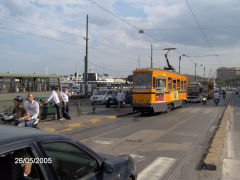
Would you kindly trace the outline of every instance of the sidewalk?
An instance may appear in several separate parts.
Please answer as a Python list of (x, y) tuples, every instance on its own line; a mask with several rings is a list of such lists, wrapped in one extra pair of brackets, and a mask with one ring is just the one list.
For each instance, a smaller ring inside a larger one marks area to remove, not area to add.
[(62, 120), (64, 121), (55, 120), (43, 121), (38, 124), (38, 128), (44, 130), (55, 132), (63, 132), (77, 128), (103, 122), (121, 117), (132, 114), (134, 113), (131, 106), (127, 105), (123, 108), (119, 109), (115, 108), (106, 108), (102, 105), (98, 105), (94, 114), (92, 110), (91, 106), (83, 106), (81, 109), (82, 114), (78, 116), (76, 112), (74, 111), (69, 114), (73, 115), (71, 120)]
[(240, 168), (240, 145), (239, 147), (240, 137), (240, 99), (238, 96), (234, 95), (234, 97), (230, 103), (230, 115), (228, 120), (227, 133), (225, 138), (224, 147), (222, 154), (221, 163), (222, 164), (221, 177), (222, 180), (233, 180), (240, 179), (240, 174), (239, 176)]

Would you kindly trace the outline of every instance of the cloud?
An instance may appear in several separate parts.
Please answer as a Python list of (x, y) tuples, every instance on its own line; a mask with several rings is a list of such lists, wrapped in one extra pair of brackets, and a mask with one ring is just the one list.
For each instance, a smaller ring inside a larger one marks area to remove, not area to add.
[[(65, 65), (59, 64), (56, 73), (68, 72), (74, 66), (77, 58), (82, 62), (85, 51), (85, 41), (81, 36), (85, 36), (86, 22), (86, 14), (89, 14), (89, 56), (91, 61), (107, 67), (130, 71), (136, 67), (138, 63), (138, 56), (142, 56), (142, 61), (146, 66), (149, 62), (150, 50), (150, 44), (154, 44), (154, 58), (161, 59), (161, 64), (165, 63), (162, 49), (165, 47), (177, 47), (176, 51), (172, 52), (174, 65), (177, 66), (177, 57), (181, 54), (209, 54), (213, 53), (184, 1), (174, 0), (104, 0), (100, 2), (95, 1), (107, 10), (105, 10), (100, 8), (89, 1), (81, 0), (43, 0), (39, 1), (31, 0), (9, 0), (0, 2), (0, 12), (6, 16), (15, 20), (11, 20), (5, 17), (0, 17), (1, 25), (20, 31), (47, 37), (58, 40), (67, 41), (66, 43), (49, 40), (40, 37), (36, 37), (10, 31), (1, 30), (0, 41), (2, 46), (10, 47), (16, 54), (16, 56), (9, 51), (1, 51), (2, 57), (11, 59), (12, 63), (14, 58), (20, 57), (28, 62), (33, 58), (41, 69), (49, 63), (49, 69), (54, 66), (54, 62), (70, 61)], [(218, 53), (231, 52), (230, 48), (239, 48), (240, 43), (238, 38), (240, 28), (230, 26), (238, 26), (238, 22), (240, 2), (236, 0), (228, 0), (196, 1), (188, 0), (194, 13), (197, 18), (214, 50)], [(109, 10), (125, 21), (133, 25), (136, 29), (105, 11)], [(201, 61), (206, 63), (207, 58), (203, 59), (193, 59), (193, 61)], [(211, 63), (218, 64), (216, 58), (211, 58)], [(144, 34), (138, 34), (138, 28), (144, 30)], [(187, 70), (193, 65), (185, 63)], [(233, 61), (238, 58), (234, 54), (232, 57)], [(156, 60), (155, 63), (157, 67), (160, 61)], [(20, 48), (22, 42), (24, 49)], [(223, 61), (227, 57), (221, 57)], [(16, 64), (20, 63), (16, 59)], [(16, 22), (20, 20), (25, 22)]]

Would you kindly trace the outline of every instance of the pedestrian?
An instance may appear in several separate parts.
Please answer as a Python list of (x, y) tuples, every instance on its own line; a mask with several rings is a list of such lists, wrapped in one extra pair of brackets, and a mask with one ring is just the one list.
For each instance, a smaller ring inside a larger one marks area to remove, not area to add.
[(69, 98), (71, 95), (68, 90), (67, 87), (64, 87), (63, 90), (60, 95), (61, 95), (62, 99), (63, 109), (62, 107), (62, 112), (63, 118), (69, 119), (70, 120), (71, 118), (69, 114)]
[(93, 114), (95, 114), (96, 109), (96, 105), (94, 100), (91, 100), (92, 110), (93, 110)]
[(30, 120), (25, 122), (26, 127), (33, 127), (35, 123), (36, 124), (38, 122), (39, 110), (39, 106), (38, 101), (37, 103), (34, 99), (34, 97), (32, 93), (28, 93), (28, 100), (24, 102), (24, 106), (29, 114), (30, 116)]
[(118, 107), (118, 109), (122, 108), (124, 100), (125, 100), (125, 96), (124, 92), (120, 89), (120, 90), (117, 95)]
[(57, 87), (55, 87), (51, 94), (45, 103), (49, 103), (52, 99), (53, 100), (55, 108), (56, 108), (57, 116), (57, 120), (63, 121), (61, 120), (63, 120), (61, 115), (60, 108), (60, 101), (59, 96), (60, 98), (59, 88)]

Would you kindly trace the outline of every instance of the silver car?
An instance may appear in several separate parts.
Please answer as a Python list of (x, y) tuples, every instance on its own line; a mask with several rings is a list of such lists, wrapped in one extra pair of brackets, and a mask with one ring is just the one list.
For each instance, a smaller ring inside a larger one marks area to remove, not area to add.
[(105, 90), (97, 90), (90, 98), (91, 101), (95, 103), (104, 104), (105, 104), (109, 95), (109, 94), (113, 94), (114, 90), (115, 91), (117, 90), (107, 89)]

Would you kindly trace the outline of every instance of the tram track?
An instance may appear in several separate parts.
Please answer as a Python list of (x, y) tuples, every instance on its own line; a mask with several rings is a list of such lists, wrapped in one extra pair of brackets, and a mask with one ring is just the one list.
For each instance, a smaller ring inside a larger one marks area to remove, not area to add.
[[(174, 180), (177, 176), (181, 170), (185, 165), (187, 161), (191, 158), (193, 154), (196, 150), (201, 141), (204, 137), (205, 133), (206, 135), (208, 131), (210, 131), (211, 126), (215, 120), (216, 119), (212, 119), (210, 123), (209, 123), (207, 128), (203, 131), (195, 143), (189, 151), (185, 154), (180, 159), (173, 169), (168, 172), (164, 178), (164, 179), (169, 180)], [(226, 108), (230, 102), (229, 98), (224, 104), (225, 108), (224, 109), (220, 116), (218, 114), (217, 117), (216, 117), (218, 120), (220, 122), (223, 117), (224, 114), (226, 110)], [(214, 134), (215, 134), (215, 131), (211, 133)], [(208, 149), (207, 147), (206, 149)]]
[[(144, 143), (139, 146), (128, 152), (128, 154), (136, 154), (143, 149), (148, 146), (154, 143), (160, 138), (171, 133), (185, 123), (195, 119), (195, 113), (193, 113), (189, 116), (183, 115), (185, 114), (181, 112), (185, 112), (184, 108), (180, 108), (170, 112), (171, 113), (163, 114), (158, 114), (154, 116), (144, 118), (143, 116), (139, 117), (135, 116), (130, 118), (133, 120), (129, 122), (128, 123), (129, 119), (122, 123), (127, 123), (126, 125), (113, 129), (104, 132), (95, 136), (94, 136), (87, 138), (81, 139), (80, 141), (87, 144), (87, 143), (91, 142), (95, 139), (100, 138), (103, 136), (119, 131), (123, 131), (134, 126), (138, 123), (149, 121), (152, 122), (159, 120), (162, 120), (162, 122), (166, 123), (170, 122), (171, 124), (167, 124), (171, 126), (152, 138), (151, 140)], [(216, 115), (216, 117), (211, 120), (208, 124), (207, 128), (199, 135), (199, 137), (196, 142), (192, 145), (190, 150), (189, 150), (180, 157), (177, 160), (174, 164), (164, 176), (163, 179), (171, 180), (176, 178), (180, 171), (185, 165), (185, 164), (192, 156), (194, 152), (198, 146), (203, 137), (209, 130), (214, 121), (216, 121), (218, 115)], [(113, 151), (117, 149), (122, 144), (124, 144), (124, 140), (113, 147), (111, 148)], [(173, 117), (177, 115), (178, 113), (179, 115), (176, 121), (180, 122), (168, 121)], [(97, 128), (101, 126), (104, 126), (104, 124), (100, 124), (96, 126), (93, 128)], [(124, 120), (120, 118), (115, 121), (121, 121)], [(161, 119), (157, 119), (158, 117), (160, 118), (161, 116)], [(138, 121), (134, 121), (135, 118)], [(173, 125), (171, 125), (172, 123), (176, 123)], [(150, 127), (147, 128), (151, 128), (151, 125)]]
[[(136, 125), (137, 122), (140, 122), (144, 119), (138, 119), (141, 118), (146, 118), (159, 117), (164, 118), (164, 117), (174, 113), (178, 113), (184, 108), (178, 108), (168, 113), (157, 114), (153, 116), (143, 116), (139, 115), (139, 116), (132, 117), (132, 121), (128, 124), (117, 128), (109, 131), (105, 131), (104, 133), (98, 134), (98, 135), (83, 139), (79, 140), (83, 143), (89, 141), (93, 139), (98, 138), (105, 135), (116, 132), (117, 131), (125, 129), (130, 127)], [(93, 127), (91, 126), (83, 130), (86, 130), (92, 128), (97, 128), (105, 125), (103, 124), (98, 124)], [(73, 134), (76, 132), (66, 132), (62, 134), (69, 135)], [(122, 118), (118, 118), (120, 119), (115, 119), (115, 121), (122, 121)], [(108, 123), (109, 121), (109, 120), (105, 122), (103, 123)], [(149, 121), (145, 119), (144, 121)]]

